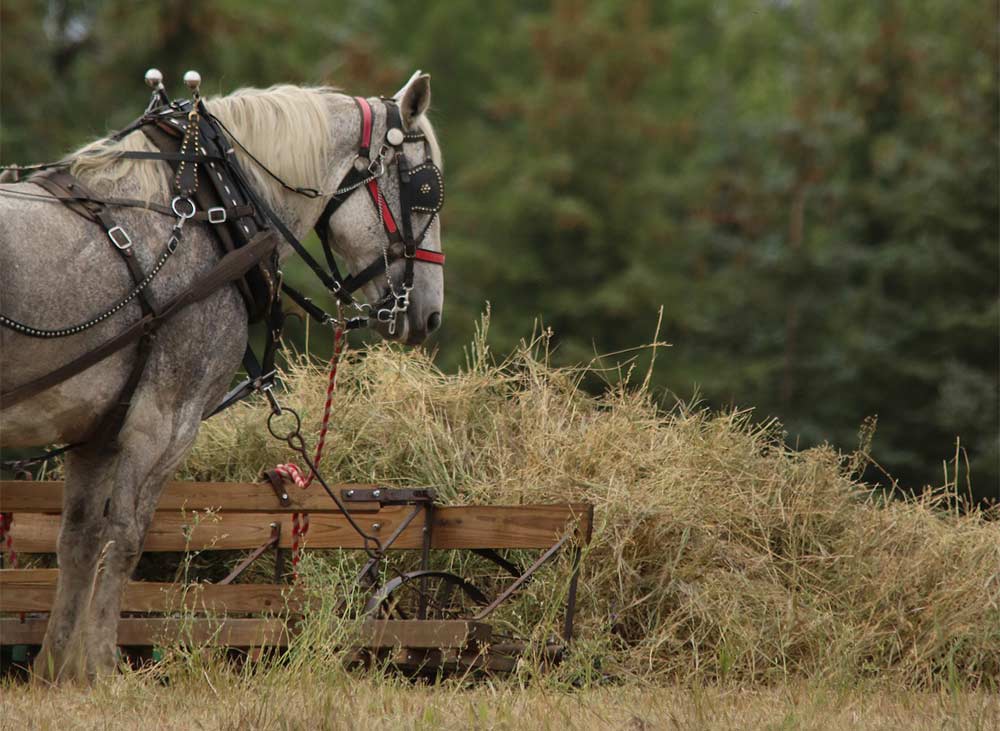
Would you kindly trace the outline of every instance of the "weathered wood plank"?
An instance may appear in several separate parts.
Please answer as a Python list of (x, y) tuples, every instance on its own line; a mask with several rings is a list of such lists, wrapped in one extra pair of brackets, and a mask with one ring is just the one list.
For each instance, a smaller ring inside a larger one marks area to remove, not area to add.
[[(119, 621), (118, 640), (119, 645), (152, 645), (176, 642), (238, 647), (259, 646), (286, 646), (290, 631), (281, 619), (196, 619), (152, 618), (124, 618)], [(463, 620), (370, 620), (363, 623), (356, 639), (357, 646), (371, 649), (402, 648), (464, 650), (475, 644), (488, 642), (492, 632), (489, 624)], [(41, 644), (47, 622), (46, 618), (30, 618), (22, 622), (18, 618), (0, 619), (0, 645)]]
[(432, 547), (439, 549), (510, 548), (542, 549), (549, 547), (562, 537), (567, 529), (575, 525), (581, 538), (585, 543), (590, 538), (593, 506), (583, 503), (569, 504), (497, 506), (448, 506), (434, 508)]
[[(167, 484), (158, 505), (158, 511), (195, 511), (216, 510), (226, 512), (265, 512), (288, 513), (296, 512), (339, 513), (337, 506), (318, 485), (314, 489), (302, 490), (290, 484), (288, 493), (291, 504), (284, 508), (268, 483), (234, 483), (175, 481)], [(0, 512), (24, 512), (61, 513), (63, 481), (34, 481), (0, 480)], [(350, 512), (369, 512), (378, 509), (378, 503), (349, 503)], [(375, 488), (375, 484), (345, 484), (331, 486), (333, 490)]]
[[(438, 549), (507, 548), (548, 548), (575, 522), (582, 537), (590, 536), (592, 507), (585, 504), (566, 505), (474, 506), (437, 507), (434, 512), (432, 547)], [(281, 547), (290, 548), (292, 538), (291, 515), (260, 513), (187, 514), (160, 511), (155, 517), (144, 545), (144, 551), (253, 549), (269, 540), (271, 522), (281, 522)], [(60, 516), (25, 513), (15, 514), (12, 535), (18, 551), (28, 553), (55, 552)], [(363, 542), (342, 514), (312, 514), (306, 546), (312, 548), (363, 548)], [(358, 516), (360, 525), (369, 532), (378, 524), (377, 536), (388, 537), (412, 510), (411, 506), (389, 506), (377, 512)], [(419, 515), (403, 532), (393, 545), (393, 549), (417, 549), (422, 546), (424, 517)]]
[[(144, 542), (143, 551), (228, 550), (257, 548), (271, 537), (271, 522), (282, 524), (280, 547), (290, 548), (292, 541), (292, 522), (289, 514), (241, 513), (200, 514), (162, 511), (156, 514)], [(57, 543), (60, 515), (16, 513), (11, 533), (18, 551), (26, 553), (53, 552)], [(342, 514), (311, 514), (306, 545), (313, 548), (363, 548), (363, 542)], [(394, 506), (361, 517), (360, 524), (369, 531), (374, 523), (380, 524), (379, 536), (389, 536), (411, 509), (407, 506)], [(422, 519), (417, 518), (400, 538), (400, 548), (418, 548), (421, 544)]]
[[(144, 646), (179, 642), (203, 645), (241, 647), (274, 646), (288, 646), (289, 631), (284, 621), (276, 619), (184, 619), (162, 618), (122, 618), (118, 626), (118, 645)], [(48, 619), (30, 618), (22, 622), (17, 618), (0, 619), (0, 644), (7, 645), (21, 644), (41, 645)]]
[(492, 627), (486, 623), (467, 620), (367, 620), (362, 625), (357, 641), (357, 645), (372, 649), (400, 647), (413, 648), (447, 648), (464, 649), (475, 643), (487, 643), (492, 635)]
[[(124, 591), (121, 610), (125, 612), (168, 612), (181, 611), (215, 613), (277, 613), (285, 611), (299, 612), (303, 609), (304, 599), (301, 591), (288, 585), (262, 584), (235, 584), (225, 585), (203, 584), (182, 584), (151, 582), (130, 582)], [(17, 569), (13, 570), (0, 570), (0, 612), (46, 612), (50, 610), (55, 596), (58, 569)]]

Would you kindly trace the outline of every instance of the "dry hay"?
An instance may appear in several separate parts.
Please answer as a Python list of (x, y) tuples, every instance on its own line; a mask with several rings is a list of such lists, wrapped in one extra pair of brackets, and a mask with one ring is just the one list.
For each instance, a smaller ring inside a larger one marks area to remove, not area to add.
[[(424, 353), (380, 346), (350, 354), (341, 374), (324, 472), (331, 481), (373, 481), (397, 486), (436, 485), (447, 503), (505, 503), (586, 500), (596, 504), (596, 530), (583, 568), (577, 656), (563, 672), (698, 681), (754, 682), (823, 677), (847, 683), (875, 676), (910, 686), (995, 684), (1000, 676), (1000, 522), (978, 513), (963, 516), (948, 512), (939, 498), (888, 502), (853, 478), (859, 458), (824, 447), (795, 452), (785, 447), (778, 423), (759, 424), (748, 412), (717, 413), (681, 405), (666, 413), (643, 386), (610, 386), (602, 396), (592, 397), (579, 388), (586, 369), (557, 369), (547, 364), (545, 337), (538, 338), (501, 363), (494, 363), (482, 337), (471, 346), (467, 367), (454, 376), (442, 373)], [(263, 469), (293, 456), (266, 432), (266, 404), (260, 401), (237, 407), (206, 424), (181, 474), (189, 479), (255, 480)], [(301, 411), (307, 434), (315, 434), (326, 390), (324, 364), (299, 357), (285, 370), (282, 401)], [(565, 582), (553, 580), (535, 591), (557, 600)], [(548, 612), (535, 618), (554, 627), (555, 616)]]

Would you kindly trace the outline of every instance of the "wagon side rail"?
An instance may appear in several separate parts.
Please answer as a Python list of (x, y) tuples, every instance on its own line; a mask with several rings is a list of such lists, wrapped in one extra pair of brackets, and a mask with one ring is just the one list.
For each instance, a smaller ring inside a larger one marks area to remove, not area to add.
[[(362, 649), (396, 652), (398, 664), (427, 666), (430, 660), (501, 669), (512, 667), (509, 657), (492, 661), (480, 650), (490, 642), (489, 614), (528, 583), (537, 571), (567, 547), (574, 552), (562, 639), (568, 644), (572, 636), (582, 546), (591, 539), (593, 508), (587, 503), (499, 506), (437, 506), (429, 499), (406, 500), (418, 493), (366, 484), (337, 486), (355, 520), (384, 541), (386, 550), (421, 550), (424, 569), (430, 549), (464, 549), (485, 555), (512, 574), (507, 588), (472, 617), (459, 620), (367, 620), (357, 641)], [(326, 494), (296, 490), (280, 496), (265, 483), (170, 482), (166, 488), (144, 544), (143, 551), (254, 550), (228, 580), (266, 550), (283, 551), (291, 546), (293, 512), (311, 513), (308, 548), (363, 549), (364, 543)], [(124, 589), (122, 613), (167, 614), (183, 611), (215, 613), (214, 618), (124, 617), (119, 622), (120, 645), (149, 645), (177, 639), (236, 647), (287, 646), (292, 631), (283, 616), (308, 611), (308, 600), (298, 587), (277, 582), (273, 583), (180, 584), (133, 581)], [(0, 645), (40, 644), (58, 580), (58, 569), (0, 569), (0, 613), (18, 615), (0, 618)], [(20, 553), (55, 553), (62, 506), (62, 482), (0, 481), (0, 512), (15, 513), (11, 534)], [(508, 563), (496, 551), (504, 549), (537, 549), (543, 553), (524, 571)]]

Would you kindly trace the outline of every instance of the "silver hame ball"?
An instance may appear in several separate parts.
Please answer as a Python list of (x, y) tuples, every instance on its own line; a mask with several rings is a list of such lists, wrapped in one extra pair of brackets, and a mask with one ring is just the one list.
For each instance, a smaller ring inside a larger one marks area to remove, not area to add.
[(201, 76), (196, 70), (189, 70), (184, 74), (183, 79), (186, 86), (195, 91), (200, 86), (201, 80)]
[(152, 88), (156, 88), (163, 82), (163, 75), (159, 69), (151, 68), (145, 72), (145, 83)]

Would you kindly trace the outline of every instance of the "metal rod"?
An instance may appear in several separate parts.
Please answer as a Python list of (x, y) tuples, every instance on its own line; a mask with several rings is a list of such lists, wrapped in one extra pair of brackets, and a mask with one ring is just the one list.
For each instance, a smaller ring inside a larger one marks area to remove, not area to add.
[[(429, 565), (431, 542), (433, 519), (433, 503), (428, 503), (425, 507), (425, 525), (423, 529), (423, 536), (421, 560), (421, 570), (426, 571), (430, 569)], [(418, 619), (426, 619), (427, 615), (427, 577), (425, 576), (420, 579), (420, 587), (418, 611)]]
[(277, 523), (277, 536), (278, 540), (274, 543), (275, 559), (274, 584), (279, 584), (284, 571), (284, 553), (280, 546), (280, 540), (281, 524)]
[(502, 568), (514, 577), (517, 578), (523, 573), (523, 569), (518, 565), (502, 556), (494, 549), (487, 548), (485, 549), (471, 549), (472, 553), (493, 562)]
[(580, 570), (581, 556), (582, 552), (581, 547), (578, 546), (573, 549), (572, 566), (572, 572), (567, 599), (566, 612), (563, 637), (567, 647), (572, 641), (578, 582)]
[(562, 547), (571, 537), (573, 533), (567, 533), (556, 543), (548, 549), (519, 577), (492, 602), (487, 606), (474, 618), (478, 621), (485, 618), (490, 614), (519, 588), (530, 579), (533, 574), (545, 563), (555, 556)]
[[(398, 538), (409, 525), (424, 509), (424, 505), (417, 505), (405, 519), (401, 523), (393, 533), (382, 546), (383, 551), (388, 549)], [(375, 567), (383, 557), (379, 556), (369, 560), (358, 575), (355, 582), (360, 584), (369, 573), (373, 571)], [(376, 582), (372, 581), (373, 585)]]
[[(343, 501), (331, 489), (307, 452), (299, 432), (298, 440), (293, 442), (291, 437), (287, 440), (291, 448), (299, 454), (312, 473), (328, 495), (332, 499), (353, 529), (363, 540), (366, 552), (374, 559), (381, 559), (385, 548), (379, 538), (364, 531), (353, 516), (347, 509)], [(375, 550), (369, 548), (369, 544), (375, 544)], [(299, 419), (297, 413), (295, 418)], [(289, 411), (293, 410), (283, 409)]]
[(224, 585), (229, 584), (266, 551), (273, 546), (278, 545), (280, 538), (280, 524), (275, 522), (270, 524), (271, 531), (271, 535), (267, 542), (257, 548), (234, 568), (229, 575), (217, 583), (217, 585)]

